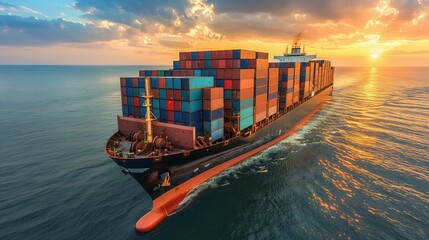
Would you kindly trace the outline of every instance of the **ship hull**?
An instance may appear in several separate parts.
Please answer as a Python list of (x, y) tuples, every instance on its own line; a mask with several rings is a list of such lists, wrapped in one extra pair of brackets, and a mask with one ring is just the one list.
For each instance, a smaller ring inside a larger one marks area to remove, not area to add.
[[(194, 188), (228, 168), (273, 145), (286, 138), (299, 129), (301, 125), (308, 121), (332, 92), (333, 86), (331, 85), (321, 91), (313, 97), (298, 106), (248, 137), (238, 137), (230, 139), (227, 144), (224, 142), (205, 148), (168, 156), (161, 159), (132, 159), (111, 158), (120, 166), (125, 168), (125, 172), (130, 174), (136, 181), (140, 183), (153, 200), (153, 206), (152, 210), (142, 217), (136, 224), (136, 231), (141, 232), (147, 232), (154, 228), (172, 212), (176, 209), (179, 204), (187, 195)], [(167, 172), (170, 178), (170, 185), (163, 187), (161, 176)]]

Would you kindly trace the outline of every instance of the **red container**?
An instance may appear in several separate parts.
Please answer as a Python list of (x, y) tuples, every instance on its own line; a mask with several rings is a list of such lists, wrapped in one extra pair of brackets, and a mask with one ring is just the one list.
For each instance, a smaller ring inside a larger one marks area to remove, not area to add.
[(232, 59), (228, 59), (224, 61), (226, 62), (226, 68), (233, 68), (233, 63)]
[(232, 80), (224, 80), (224, 89), (232, 89)]
[(122, 96), (126, 96), (127, 94), (126, 87), (121, 87), (121, 94)]
[(187, 60), (186, 55), (185, 57), (185, 52), (179, 52), (179, 60)]
[(233, 57), (233, 50), (225, 50), (225, 59), (232, 59)]
[(128, 105), (128, 98), (126, 96), (122, 96), (121, 99), (122, 105)]
[(198, 68), (203, 69), (204, 69), (205, 65), (204, 67), (204, 60), (198, 60)]
[(256, 54), (256, 58), (261, 59), (268, 59), (269, 56), (268, 53), (262, 52), (257, 52)]
[(224, 108), (227, 109), (232, 109), (232, 100), (224, 100)]
[(226, 60), (225, 59), (222, 59), (218, 60), (218, 68), (226, 68)]
[(205, 52), (202, 51), (198, 52), (198, 60), (204, 60), (204, 53)]
[(251, 69), (255, 69), (256, 67), (256, 59), (249, 59), (248, 62), (248, 68)]
[(158, 76), (158, 72), (159, 71), (155, 70), (150, 71), (152, 72), (152, 76)]
[(191, 60), (191, 65), (192, 69), (194, 69), (198, 68), (198, 60), (193, 60), (192, 62)]
[(240, 90), (233, 90), (232, 93), (232, 98), (235, 100), (242, 100), (250, 98), (253, 98), (254, 94), (254, 90), (251, 86), (251, 88), (248, 88)]
[(170, 89), (168, 89), (167, 88), (166, 93), (167, 100), (173, 100), (174, 98), (174, 90)]
[(211, 88), (203, 88), (203, 99), (205, 100), (222, 99), (223, 99), (224, 95), (224, 91), (222, 87), (213, 87)]
[(152, 93), (154, 98), (159, 99), (159, 90), (157, 89), (152, 89)]
[(141, 77), (145, 77), (145, 73), (144, 70), (139, 70), (139, 76)]
[(219, 109), (224, 107), (224, 102), (223, 98), (218, 98), (220, 99), (204, 100), (203, 101), (203, 110), (214, 110)]
[(186, 76), (194, 76), (194, 70), (186, 70)]
[(218, 59), (226, 59), (226, 51), (224, 50), (220, 50), (222, 51), (219, 51)]
[(121, 77), (120, 80), (120, 86), (122, 87), (126, 87), (126, 82), (125, 78)]
[(216, 72), (216, 78), (219, 79), (224, 79), (225, 77), (225, 69), (218, 69)]
[(225, 74), (224, 78), (227, 79), (232, 79), (233, 74), (233, 70), (231, 69), (225, 69)]
[(167, 111), (167, 118), (168, 122), (169, 122), (173, 123), (174, 121), (174, 111)]
[(140, 118), (140, 108), (138, 107), (134, 107), (134, 115), (136, 118)]
[(132, 87), (134, 87), (138, 88), (139, 87), (138, 84), (138, 78), (132, 78)]
[(185, 68), (187, 69), (191, 69), (191, 61), (189, 60), (190, 61), (185, 61)]
[(210, 64), (211, 68), (216, 69), (218, 68), (218, 60), (210, 60)]
[(164, 78), (159, 78), (158, 81), (158, 88), (163, 89), (167, 88), (166, 87), (166, 79)]
[(180, 76), (180, 71), (178, 70), (172, 70), (172, 75), (175, 76)]
[(139, 107), (140, 104), (139, 99), (138, 97), (133, 97), (133, 106), (138, 107)]
[(174, 111), (174, 101), (172, 100), (168, 100), (166, 101), (167, 107), (166, 105), (167, 110)]
[(219, 52), (221, 51), (211, 51), (211, 59), (218, 59), (219, 57)]
[(255, 86), (257, 87), (264, 86), (268, 84), (268, 79), (266, 78), (256, 78), (255, 82)]
[(184, 61), (179, 61), (179, 68), (181, 69), (185, 69), (186, 67), (186, 62)]
[(241, 68), (241, 60), (239, 59), (233, 59), (232, 62), (232, 68)]
[(174, 100), (179, 101), (183, 98), (182, 97), (181, 90), (173, 90), (174, 94), (173, 92), (174, 98)]
[(180, 76), (186, 76), (186, 70), (181, 70), (179, 71), (180, 73), (179, 77)]
[(174, 101), (174, 110), (177, 111), (182, 111), (182, 102), (180, 101)]

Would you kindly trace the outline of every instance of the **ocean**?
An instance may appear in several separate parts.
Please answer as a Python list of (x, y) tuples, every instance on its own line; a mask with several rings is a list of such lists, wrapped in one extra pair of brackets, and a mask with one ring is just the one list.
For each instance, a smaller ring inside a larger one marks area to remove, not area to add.
[(147, 194), (132, 178), (121, 173), (120, 168), (103, 153), (103, 144), (116, 129), (116, 116), (121, 113), (119, 76), (137, 76), (139, 69), (156, 69), (160, 66), (0, 66), (0, 239), (418, 239), (429, 239), (429, 68), (364, 68), (338, 67), (335, 71), (335, 82), (333, 95), (307, 124), (291, 137), (232, 168), (197, 188), (182, 203), (179, 209), (152, 232), (142, 235), (134, 233), (134, 223), (151, 208), (151, 202)]

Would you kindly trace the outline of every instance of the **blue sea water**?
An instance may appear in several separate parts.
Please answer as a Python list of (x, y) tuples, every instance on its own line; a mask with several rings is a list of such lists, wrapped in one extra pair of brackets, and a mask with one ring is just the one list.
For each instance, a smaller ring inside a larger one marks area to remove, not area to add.
[(103, 152), (104, 141), (116, 130), (116, 115), (121, 113), (120, 102), (119, 76), (134, 76), (143, 68), (160, 68), (154, 66), (0, 66), (0, 239), (289, 239), (429, 239), (429, 68), (336, 68), (334, 95), (305, 126), (293, 136), (230, 169), (199, 187), (183, 202), (179, 210), (152, 232), (142, 235), (135, 234), (134, 223), (151, 208), (151, 201), (140, 186), (130, 177), (122, 174), (119, 168)]

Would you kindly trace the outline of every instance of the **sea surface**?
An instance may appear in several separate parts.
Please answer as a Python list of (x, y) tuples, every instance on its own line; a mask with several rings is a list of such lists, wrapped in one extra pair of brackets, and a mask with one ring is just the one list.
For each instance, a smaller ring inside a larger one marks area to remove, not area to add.
[(120, 100), (119, 76), (136, 76), (139, 69), (161, 67), (151, 66), (0, 66), (0, 239), (418, 239), (429, 239), (429, 68), (336, 68), (334, 95), (307, 124), (293, 136), (230, 169), (196, 189), (181, 205), (180, 209), (149, 234), (139, 235), (134, 232), (134, 223), (151, 208), (151, 201), (144, 191), (132, 178), (121, 173), (120, 168), (103, 153), (103, 144), (116, 129), (116, 116), (121, 113)]

